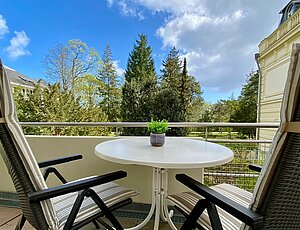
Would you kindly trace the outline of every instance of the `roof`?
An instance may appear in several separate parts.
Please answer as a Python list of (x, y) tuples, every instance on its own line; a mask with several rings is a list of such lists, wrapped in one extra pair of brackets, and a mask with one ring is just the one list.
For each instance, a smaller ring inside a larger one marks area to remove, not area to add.
[(292, 15), (300, 8), (300, 0), (292, 0), (278, 13), (282, 14), (282, 16), (281, 20), (279, 24), (279, 26), (283, 23)]
[(286, 9), (291, 3), (294, 4), (299, 4), (300, 2), (300, 0), (291, 0), (279, 13), (279, 14), (283, 14), (286, 10)]
[(7, 74), (10, 79), (11, 83), (15, 85), (18, 85), (26, 87), (35, 87), (33, 86), (37, 84), (41, 84), (45, 86), (46, 86), (46, 82), (43, 80), (38, 80), (38, 81), (28, 77), (23, 74), (20, 73), (11, 68), (8, 67), (4, 65), (5, 70)]

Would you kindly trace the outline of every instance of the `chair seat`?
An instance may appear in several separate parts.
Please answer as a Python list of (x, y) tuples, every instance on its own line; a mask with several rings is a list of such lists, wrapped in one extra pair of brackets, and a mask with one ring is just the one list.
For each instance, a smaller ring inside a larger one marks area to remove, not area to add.
[[(225, 196), (238, 203), (248, 208), (252, 197), (252, 193), (231, 185), (227, 184), (220, 184), (218, 185), (209, 187)], [(199, 195), (192, 192), (183, 192), (178, 194), (170, 195), (166, 198), (187, 214), (189, 214), (199, 199), (203, 198)], [(220, 219), (222, 223), (224, 229), (232, 230), (235, 229), (239, 229), (242, 224), (242, 222), (237, 219), (217, 206)], [(210, 223), (208, 215), (205, 210), (197, 222), (205, 229), (211, 229)]]
[[(124, 187), (122, 187), (115, 183), (112, 182), (93, 187), (92, 188), (99, 196), (108, 207), (110, 207), (118, 202), (123, 201), (134, 196), (139, 194), (137, 192)], [(75, 193), (71, 193), (53, 198), (51, 200), (53, 204), (58, 219), (59, 225), (59, 229), (63, 229), (68, 217), (75, 202), (76, 198), (78, 194), (76, 191)], [(100, 209), (99, 208), (92, 199), (88, 197), (83, 202), (81, 206), (75, 221), (75, 224), (87, 218), (99, 213)]]

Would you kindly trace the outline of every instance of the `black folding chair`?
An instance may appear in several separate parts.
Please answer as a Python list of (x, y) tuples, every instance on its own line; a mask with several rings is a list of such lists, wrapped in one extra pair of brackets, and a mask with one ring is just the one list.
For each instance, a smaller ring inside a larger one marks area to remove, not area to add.
[[(204, 229), (246, 229), (250, 228), (257, 229), (300, 229), (300, 44), (294, 44), (281, 108), (281, 121), (280, 126), (276, 134), (270, 151), (266, 159), (254, 190), (253, 194), (231, 185), (223, 184), (207, 187), (187, 175), (181, 174), (176, 175), (176, 179), (195, 192), (184, 192), (177, 194), (171, 195), (167, 198), (187, 216), (187, 218), (181, 229), (191, 229), (195, 228)], [(256, 169), (260, 171), (259, 167), (251, 167)]]
[[(111, 212), (117, 209), (132, 202), (131, 197), (137, 195), (137, 192), (118, 185), (111, 181), (126, 177), (126, 172), (120, 171), (114, 172), (99, 176), (90, 177), (71, 182), (67, 182), (65, 178), (52, 166), (83, 158), (78, 155), (42, 162), (38, 164), (28, 144), (17, 119), (12, 92), (9, 80), (0, 59), (0, 139), (1, 143), (0, 151), (13, 182), (19, 198), (23, 215), (15, 229), (22, 229), (26, 220), (35, 228), (39, 230), (50, 229), (78, 229), (89, 223), (93, 222), (96, 228), (99, 228), (98, 222), (108, 229), (123, 229), (119, 222)], [(45, 181), (51, 172), (58, 177), (63, 184), (59, 186), (48, 188)], [(43, 176), (39, 168), (46, 168)]]

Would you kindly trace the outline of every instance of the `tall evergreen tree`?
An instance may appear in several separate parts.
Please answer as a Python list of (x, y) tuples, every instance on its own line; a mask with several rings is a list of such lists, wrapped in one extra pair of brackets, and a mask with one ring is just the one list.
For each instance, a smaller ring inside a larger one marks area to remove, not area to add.
[[(163, 69), (161, 70), (162, 74), (161, 79), (161, 88), (156, 100), (157, 102), (156, 114), (158, 119), (165, 119), (172, 122), (180, 122), (184, 121), (184, 112), (182, 106), (182, 102), (180, 96), (180, 83), (182, 71), (182, 63), (179, 57), (179, 52), (174, 46), (169, 53), (166, 60), (162, 62)], [(172, 128), (168, 131), (168, 135), (175, 136), (182, 136), (186, 134), (186, 128)]]
[(167, 59), (162, 63), (163, 67), (162, 71), (161, 84), (162, 88), (170, 88), (176, 92), (177, 93), (179, 93), (180, 77), (181, 79), (182, 69), (182, 63), (179, 57), (179, 51), (174, 47), (173, 47), (168, 55)]
[(98, 78), (101, 82), (102, 87), (99, 88), (99, 92), (101, 99), (100, 105), (107, 116), (109, 121), (116, 121), (120, 118), (121, 95), (121, 91), (119, 87), (119, 81), (117, 77), (117, 73), (116, 68), (113, 62), (111, 49), (109, 44), (107, 44), (104, 51), (101, 67), (98, 71)]
[[(186, 58), (184, 61), (183, 66), (179, 56), (179, 52), (174, 46), (168, 55), (167, 59), (163, 62), (163, 66), (161, 80), (161, 88), (156, 100), (158, 102), (156, 105), (156, 117), (159, 119), (166, 119), (169, 121), (177, 122), (181, 122), (193, 120), (197, 120), (197, 114), (199, 114), (200, 108), (203, 102), (203, 100), (201, 96), (202, 92), (200, 88), (200, 85), (193, 76), (188, 75), (187, 64)], [(174, 128), (169, 131), (169, 135), (187, 135), (187, 129), (181, 128)], [(168, 93), (173, 100), (167, 100), (164, 98)], [(165, 106), (159, 106), (161, 101), (165, 102)], [(167, 102), (173, 103), (170, 106)], [(161, 117), (163, 115), (166, 117)]]
[[(141, 34), (136, 42), (132, 51), (129, 55), (127, 66), (125, 73), (125, 81), (124, 85), (122, 89), (122, 98), (121, 111), (122, 121), (149, 121), (153, 114), (153, 100), (156, 94), (157, 90), (157, 76), (155, 70), (154, 61), (152, 57), (152, 50), (148, 43), (146, 35)], [(136, 135), (141, 135), (146, 134), (146, 129), (139, 129), (132, 128), (128, 129), (124, 129), (124, 134), (129, 135), (133, 134)]]
[[(238, 99), (238, 106), (235, 113), (234, 117), (234, 121), (237, 122), (253, 122), (253, 123), (257, 121), (257, 102), (258, 88), (259, 76), (258, 72), (251, 72), (251, 73), (247, 75), (246, 84), (242, 87), (241, 94)], [(255, 129), (247, 128), (248, 129), (245, 128), (240, 130), (243, 136), (244, 135), (248, 135), (249, 138), (254, 138), (255, 136)]]
[(181, 103), (182, 110), (184, 115), (184, 121), (191, 121), (191, 119), (195, 119), (197, 113), (198, 115), (203, 102), (202, 94), (203, 92), (201, 90), (200, 83), (196, 80), (194, 76), (192, 76), (188, 75), (187, 65), (187, 61), (185, 57), (184, 60), (183, 69), (182, 71), (180, 80), (179, 85), (179, 95)]

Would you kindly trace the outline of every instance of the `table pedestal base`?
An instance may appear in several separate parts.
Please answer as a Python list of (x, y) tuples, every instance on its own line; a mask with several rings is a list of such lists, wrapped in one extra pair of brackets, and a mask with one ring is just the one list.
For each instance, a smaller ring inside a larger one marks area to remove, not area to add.
[(158, 230), (159, 228), (160, 219), (167, 222), (170, 226), (172, 230), (177, 230), (171, 219), (171, 218), (173, 214), (173, 209), (169, 212), (166, 199), (168, 190), (168, 173), (167, 169), (155, 168), (153, 168), (153, 173), (152, 196), (152, 202), (150, 210), (148, 216), (138, 225), (134, 227), (126, 229), (129, 230), (135, 230), (140, 229), (146, 225), (151, 219), (154, 213), (155, 213), (154, 224), (154, 230)]

